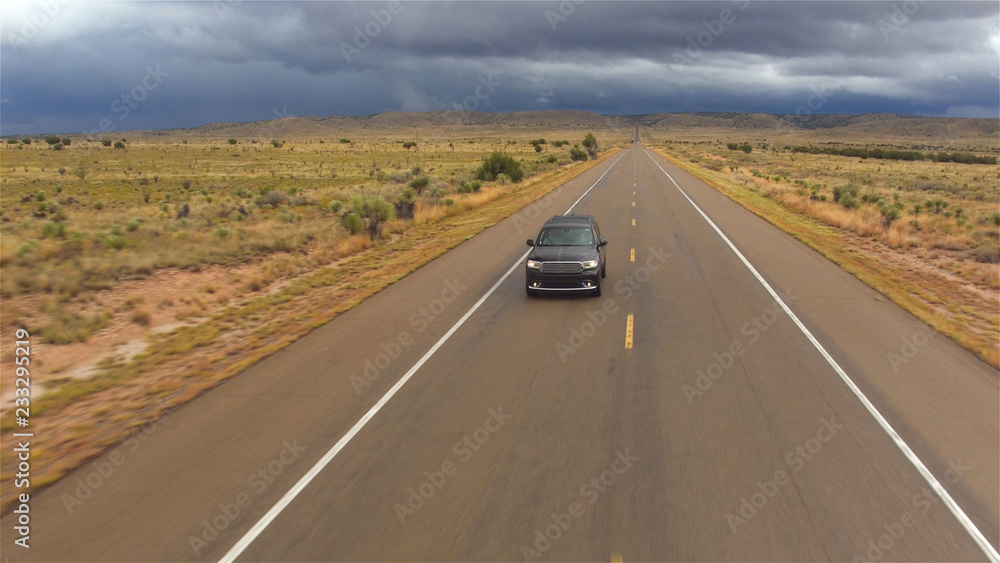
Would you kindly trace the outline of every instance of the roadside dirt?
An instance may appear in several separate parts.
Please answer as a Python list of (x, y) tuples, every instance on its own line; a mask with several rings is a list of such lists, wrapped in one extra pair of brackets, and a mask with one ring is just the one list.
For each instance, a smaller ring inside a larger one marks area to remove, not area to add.
[[(210, 315), (246, 294), (245, 280), (266, 266), (266, 261), (234, 266), (210, 266), (197, 271), (173, 269), (158, 270), (146, 278), (119, 282), (111, 289), (98, 292), (72, 305), (79, 311), (106, 310), (113, 316), (107, 325), (84, 342), (59, 345), (47, 344), (38, 334), (31, 336), (32, 380), (32, 397), (39, 398), (52, 384), (69, 379), (86, 378), (95, 373), (102, 360), (127, 361), (145, 349), (147, 335), (153, 332), (165, 332)], [(4, 308), (17, 309), (20, 320), (30, 327), (43, 326), (49, 315), (44, 312), (46, 298), (36, 295), (12, 297)], [(0, 398), (0, 408), (6, 411), (14, 402), (13, 386), (15, 371), (12, 339), (4, 339), (0, 367), (4, 392)], [(148, 313), (148, 320), (136, 321), (133, 317), (138, 313)], [(274, 291), (278, 284), (261, 291)]]

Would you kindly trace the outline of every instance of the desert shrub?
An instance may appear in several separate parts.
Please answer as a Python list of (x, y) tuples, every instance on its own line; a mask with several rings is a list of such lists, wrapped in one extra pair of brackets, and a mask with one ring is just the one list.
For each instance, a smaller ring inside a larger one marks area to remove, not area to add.
[(45, 142), (50, 145), (54, 145), (61, 142), (61, 138), (55, 135), (49, 135), (44, 138)]
[(973, 253), (974, 257), (977, 262), (995, 264), (1000, 262), (1000, 243), (995, 240), (984, 240), (976, 246)]
[(341, 138), (339, 143), (348, 144), (352, 142), (350, 139), (346, 138)]
[(588, 132), (582, 144), (591, 158), (596, 158), (598, 150), (598, 143), (596, 138), (593, 134)]
[(546, 158), (546, 162), (551, 163), (555, 163), (559, 160), (558, 159), (555, 155), (550, 155)]
[(144, 309), (137, 309), (132, 312), (131, 317), (132, 322), (142, 326), (146, 326), (150, 324), (151, 320), (151, 315), (149, 311)]
[(412, 188), (407, 188), (400, 193), (395, 200), (394, 205), (397, 217), (403, 219), (411, 219), (414, 217), (416, 192)]
[(48, 342), (54, 344), (66, 344), (86, 341), (90, 335), (106, 326), (110, 320), (110, 315), (105, 312), (98, 313), (88, 316), (73, 313), (64, 307), (54, 307), (49, 310), (50, 318), (48, 322), (42, 326), (40, 331), (43, 338)]
[(883, 202), (879, 206), (879, 210), (882, 217), (882, 222), (885, 227), (889, 227), (895, 221), (901, 217), (901, 209), (902, 205), (900, 204), (889, 205)]
[(102, 201), (98, 201), (93, 204), (93, 208), (98, 211), (102, 210), (104, 208), (104, 204)]
[(234, 138), (230, 138), (226, 141), (231, 145), (236, 145), (238, 142), (238, 140)]
[(71, 145), (71, 139), (67, 137), (66, 137), (61, 140), (62, 145), (67, 146)]
[(110, 235), (104, 239), (105, 245), (112, 249), (117, 250), (122, 250), (127, 244), (127, 240), (123, 236), (119, 235)]
[(482, 163), (476, 172), (476, 179), (483, 181), (496, 181), (501, 174), (508, 176), (512, 182), (519, 182), (523, 179), (524, 173), (520, 162), (510, 155), (500, 151), (495, 151), (483, 159)]
[(586, 152), (578, 147), (575, 146), (570, 149), (570, 158), (574, 161), (585, 161), (589, 158)]
[(348, 200), (349, 211), (344, 217), (345, 225), (352, 234), (358, 234), (362, 229), (368, 233), (370, 240), (375, 241), (381, 236), (382, 228), (384, 223), (395, 218), (395, 209), (391, 204), (379, 196), (369, 199), (364, 198), (360, 195), (352, 195)]
[(57, 221), (53, 222), (50, 221), (43, 224), (42, 227), (42, 236), (46, 238), (65, 238), (66, 227), (65, 223)]
[(426, 189), (430, 182), (430, 178), (426, 175), (415, 178), (409, 182), (409, 188), (415, 191), (419, 196)]
[(355, 235), (360, 233), (364, 227), (362, 218), (358, 215), (352, 212), (343, 216), (342, 220), (343, 226), (347, 229), (350, 234)]
[(276, 191), (268, 191), (256, 199), (258, 207), (270, 206), (274, 208), (287, 204), (289, 200), (287, 193)]
[(141, 224), (141, 220), (137, 219), (131, 219), (126, 225), (126, 229), (128, 232), (132, 232), (137, 231)]
[(851, 183), (846, 185), (836, 186), (833, 189), (833, 202), (840, 202), (845, 196), (849, 196), (854, 199), (859, 193), (859, 187)]
[(857, 198), (849, 194), (845, 194), (839, 199), (839, 203), (846, 209), (858, 209), (861, 202)]
[(108, 139), (102, 139), (101, 142), (102, 146), (107, 147), (111, 146), (112, 145), (112, 141)]

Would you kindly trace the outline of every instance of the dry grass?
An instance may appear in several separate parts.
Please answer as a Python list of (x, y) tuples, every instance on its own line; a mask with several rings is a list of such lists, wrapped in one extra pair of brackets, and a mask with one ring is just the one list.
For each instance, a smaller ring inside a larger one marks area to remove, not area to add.
[[(157, 301), (157, 314), (191, 321), (169, 332), (147, 334), (147, 348), (130, 360), (105, 362), (98, 375), (85, 379), (64, 381), (33, 402), (33, 424), (39, 432), (63, 437), (69, 425), (83, 421), (94, 426), (95, 432), (70, 436), (52, 450), (62, 461), (58, 467), (40, 467), (38, 477), (50, 482), (85, 459), (82, 451), (94, 452), (114, 444), (128, 424), (152, 420), (166, 408), (177, 406), (278, 350), (453, 247), (597, 163), (543, 166), (529, 179), (519, 184), (487, 186), (478, 194), (435, 194), (435, 201), (420, 201), (418, 221), (389, 221), (383, 231), (385, 239), (374, 242), (366, 236), (347, 236), (337, 222), (321, 224), (301, 246), (267, 254), (228, 268), (241, 271), (233, 288), (199, 288), (167, 304), (163, 299)], [(310, 219), (286, 222), (273, 218), (279, 210), (271, 210), (267, 220), (242, 224), (245, 230), (265, 232), (271, 226), (308, 231)], [(200, 242), (225, 248), (231, 241), (202, 232)], [(109, 404), (119, 404), (128, 416), (110, 417), (101, 409)], [(137, 301), (120, 308), (133, 313), (146, 310), (146, 305)], [(223, 289), (243, 298), (221, 304)], [(12, 468), (4, 461), (2, 482), (9, 485)], [(452, 206), (440, 203), (446, 197), (453, 200)], [(3, 503), (10, 502), (5, 485)], [(9, 419), (3, 430), (10, 433)], [(20, 294), (23, 301), (33, 296)]]
[[(855, 181), (865, 182), (867, 193), (882, 193), (892, 200), (890, 186), (927, 173), (926, 168), (909, 163), (879, 163), (855, 162), (822, 166), (796, 155), (801, 168), (790, 167), (787, 156), (769, 151), (753, 160), (754, 173), (746, 175), (741, 164), (731, 164), (714, 171), (691, 164), (692, 156), (701, 161), (711, 158), (733, 157), (714, 148), (672, 144), (659, 152), (672, 161), (701, 178), (724, 194), (815, 249), (855, 276), (995, 367), (1000, 366), (1000, 317), (996, 314), (999, 307), (1000, 270), (994, 263), (978, 262), (972, 249), (975, 244), (990, 244), (1000, 238), (1000, 229), (992, 219), (1000, 199), (995, 166), (933, 163), (939, 174), (961, 185), (945, 184), (940, 191), (922, 193), (916, 200), (945, 199), (953, 203), (949, 207), (964, 207), (970, 220), (963, 221), (940, 213), (922, 214), (916, 225), (908, 212), (887, 226), (876, 203), (863, 203), (851, 210), (838, 203), (810, 198), (812, 191), (802, 187), (819, 185), (817, 192), (821, 196), (830, 186)], [(913, 196), (899, 189), (901, 201)], [(844, 178), (829, 175), (834, 172), (845, 174)], [(747, 155), (734, 157), (742, 162)]]

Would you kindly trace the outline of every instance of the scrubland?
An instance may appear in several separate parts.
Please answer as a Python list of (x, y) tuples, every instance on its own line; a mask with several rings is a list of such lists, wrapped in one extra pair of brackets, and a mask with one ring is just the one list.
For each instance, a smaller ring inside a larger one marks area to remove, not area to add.
[[(712, 140), (658, 138), (655, 143), (662, 152), (738, 202), (825, 254), (879, 291), (996, 367), (1000, 353), (1000, 171), (996, 164), (931, 161), (943, 153), (958, 155), (958, 160), (994, 160), (1000, 149), (992, 140), (957, 141), (943, 146), (916, 145), (875, 139), (861, 139), (851, 142), (769, 136), (735, 137), (731, 131)], [(905, 152), (920, 152), (925, 160), (894, 160), (803, 152), (806, 147), (853, 154), (877, 148), (910, 158)]]
[[(572, 146), (582, 143), (585, 131), (524, 132), (500, 137), (487, 130), (438, 138), (353, 133), (335, 138), (283, 139), (126, 138), (122, 148), (77, 138), (55, 150), (41, 140), (0, 145), (0, 266), (0, 331), (6, 335), (21, 327), (30, 331), (32, 344), (32, 427), (52, 438), (34, 451), (37, 484), (50, 482), (145, 424), (295, 340), (596, 163), (571, 159)], [(2, 352), (4, 398), (3, 433), (12, 432), (13, 341), (4, 337)], [(479, 171), (485, 158), (497, 151), (507, 156), (496, 177)], [(604, 136), (597, 130), (599, 140), (623, 145), (629, 131)], [(3, 466), (3, 483), (8, 483), (12, 467)]]

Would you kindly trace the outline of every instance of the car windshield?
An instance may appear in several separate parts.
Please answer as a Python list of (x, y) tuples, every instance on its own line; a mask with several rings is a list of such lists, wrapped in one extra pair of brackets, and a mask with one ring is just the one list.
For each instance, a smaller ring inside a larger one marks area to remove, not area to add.
[(541, 246), (589, 246), (594, 244), (594, 238), (591, 229), (584, 227), (551, 227), (543, 229), (539, 236), (538, 243)]

